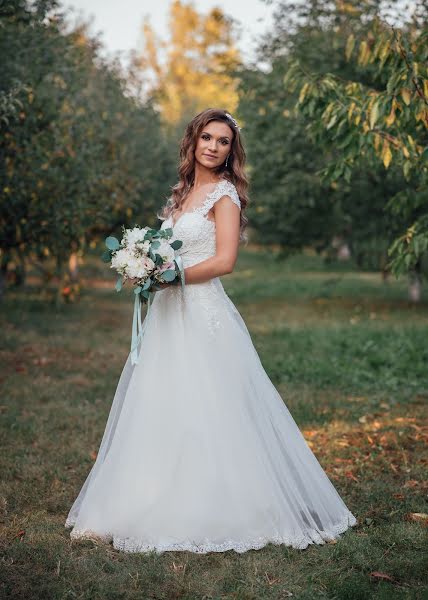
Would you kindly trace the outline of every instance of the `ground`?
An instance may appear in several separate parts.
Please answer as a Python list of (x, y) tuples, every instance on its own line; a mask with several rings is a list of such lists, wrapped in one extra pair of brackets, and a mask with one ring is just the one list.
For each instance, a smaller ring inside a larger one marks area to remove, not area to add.
[(133, 302), (131, 290), (114, 291), (114, 277), (96, 256), (87, 259), (82, 272), (87, 281), (80, 302), (55, 310), (41, 296), (31, 281), (24, 290), (10, 291), (2, 303), (1, 398), (2, 446), (0, 458), (3, 476), (0, 493), (1, 537), (0, 595), (7, 598), (34, 599), (254, 600), (292, 598), (312, 600), (316, 598), (360, 600), (428, 597), (426, 559), (427, 510), (426, 498), (427, 434), (426, 409), (428, 393), (428, 302), (415, 306), (406, 301), (406, 282), (383, 281), (378, 273), (361, 273), (343, 264), (325, 265), (319, 257), (307, 255), (284, 261), (256, 247), (242, 248), (234, 273), (222, 278), (225, 289), (244, 318), (264, 366), (317, 457), (359, 523), (334, 543), (309, 547), (303, 551), (273, 545), (239, 555), (232, 551), (202, 555), (181, 552), (160, 554), (122, 554), (107, 544), (70, 540), (63, 521), (95, 459), (121, 369), (129, 351)]

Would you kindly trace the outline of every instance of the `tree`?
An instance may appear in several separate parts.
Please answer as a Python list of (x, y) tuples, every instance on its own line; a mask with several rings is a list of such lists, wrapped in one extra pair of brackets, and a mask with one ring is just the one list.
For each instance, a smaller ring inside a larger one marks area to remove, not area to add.
[[(227, 106), (232, 113), (237, 105), (238, 99), (233, 71), (240, 65), (240, 56), (235, 44), (235, 33), (232, 19), (224, 14), (220, 8), (214, 8), (206, 15), (199, 14), (192, 5), (185, 5), (179, 0), (173, 0), (170, 9), (170, 40), (166, 42), (159, 41), (150, 25), (148, 18), (143, 22), (144, 49), (134, 62), (145, 75), (150, 74), (152, 81), (147, 92), (154, 98), (165, 122), (174, 125), (183, 123), (208, 106)], [(161, 62), (159, 54), (166, 50), (165, 62)]]
[(428, 190), (427, 186), (428, 168), (428, 75), (426, 68), (428, 53), (427, 13), (425, 3), (418, 3), (410, 19), (398, 27), (392, 27), (380, 17), (372, 18), (366, 31), (350, 33), (347, 39), (344, 54), (349, 64), (354, 64), (360, 74), (358, 78), (342, 78), (333, 73), (318, 74), (302, 68), (297, 60), (290, 65), (285, 81), (288, 88), (299, 93), (298, 106), (301, 114), (310, 120), (309, 128), (316, 137), (341, 149), (324, 171), (325, 179), (335, 181), (342, 177), (349, 180), (355, 170), (361, 168), (361, 164), (378, 160), (382, 162), (385, 169), (400, 169), (407, 184), (390, 193), (387, 209), (401, 227), (401, 234), (396, 236), (390, 245), (391, 267), (396, 275), (407, 271), (420, 278), (422, 260), (428, 250)]
[(303, 4), (284, 2), (278, 4), (274, 20), (275, 26), (259, 43), (258, 60), (270, 66), (266, 73), (255, 67), (244, 69), (240, 75), (240, 111), (246, 124), (245, 133), (248, 144), (253, 204), (249, 215), (262, 241), (279, 243), (285, 253), (312, 246), (320, 251), (329, 249), (333, 236), (341, 235), (351, 247), (358, 266), (384, 270), (387, 259), (388, 238), (394, 230), (394, 219), (385, 210), (385, 197), (394, 191), (405, 189), (406, 183), (404, 176), (394, 174), (386, 176), (383, 167), (366, 161), (339, 181), (320, 178), (320, 174), (328, 165), (341, 157), (342, 148), (332, 145), (328, 137), (317, 135), (317, 129), (308, 127), (308, 116), (294, 109), (301, 90), (284, 85), (284, 80), (292, 65), (298, 63), (302, 71), (313, 73), (320, 77), (332, 72), (339, 80), (357, 79), (361, 75), (358, 66), (346, 60), (345, 51), (347, 40), (351, 32), (363, 32), (367, 30), (367, 20), (379, 12), (379, 2), (364, 3), (364, 11), (350, 11), (350, 3), (334, 3), (316, 0)]
[(4, 276), (12, 263), (18, 264), (19, 280), (23, 279), (28, 262), (37, 266), (49, 280), (55, 273), (60, 281), (56, 300), (60, 299), (70, 257), (77, 252), (84, 252), (88, 244), (135, 217), (153, 222), (161, 191), (166, 193), (164, 175), (166, 141), (159, 118), (150, 101), (143, 105), (134, 98), (125, 95), (126, 82), (117, 63), (109, 63), (98, 56), (98, 42), (90, 38), (84, 24), (67, 34), (63, 17), (55, 11), (58, 3), (42, 1), (32, 3), (16, 0), (10, 0), (0, 14), (0, 49), (3, 59), (0, 69), (1, 97), (10, 98), (9, 107), (3, 109), (0, 125), (0, 208), (1, 270)]

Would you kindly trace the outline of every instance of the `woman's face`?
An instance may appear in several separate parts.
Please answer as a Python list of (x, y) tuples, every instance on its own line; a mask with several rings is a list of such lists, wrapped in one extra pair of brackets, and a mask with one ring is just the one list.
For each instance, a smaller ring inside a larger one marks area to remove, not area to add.
[(231, 146), (233, 137), (233, 131), (226, 123), (219, 121), (210, 121), (202, 130), (197, 141), (195, 152), (195, 160), (208, 169), (214, 169), (223, 164), (231, 150)]

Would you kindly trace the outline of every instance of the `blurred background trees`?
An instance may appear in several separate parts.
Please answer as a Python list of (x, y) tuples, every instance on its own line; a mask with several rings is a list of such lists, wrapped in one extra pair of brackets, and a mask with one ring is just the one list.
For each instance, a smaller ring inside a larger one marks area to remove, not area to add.
[[(423, 116), (427, 108), (423, 90), (427, 78), (426, 59), (428, 49), (424, 3), (418, 3), (413, 13), (400, 13), (398, 3), (390, 10), (388, 3), (372, 0), (361, 2), (334, 2), (311, 0), (303, 4), (286, 1), (278, 2), (275, 33), (259, 46), (260, 56), (269, 61), (271, 72), (262, 75), (256, 70), (248, 71), (242, 81), (243, 109), (251, 138), (248, 145), (253, 166), (253, 189), (260, 200), (253, 207), (252, 219), (263, 240), (267, 226), (270, 240), (275, 240), (290, 251), (309, 245), (326, 251), (337, 237), (346, 241), (358, 266), (385, 271), (390, 261), (388, 249), (407, 226), (412, 226), (426, 198), (424, 180), (426, 176), (427, 123)], [(419, 238), (418, 255), (402, 260), (412, 246), (391, 247), (401, 255), (391, 264), (397, 273), (412, 269), (418, 260), (419, 272), (428, 245)], [(385, 17), (402, 25), (393, 28), (384, 21)], [(415, 227), (421, 232), (423, 218)], [(263, 150), (267, 136), (269, 151)], [(396, 155), (394, 164), (390, 165), (393, 151)], [(407, 58), (402, 51), (407, 46)]]
[(14, 0), (2, 5), (0, 16), (1, 90), (0, 182), (1, 198), (0, 204), (1, 270), (4, 279), (7, 272), (10, 281), (22, 282), (29, 264), (37, 267), (47, 283), (54, 275), (59, 281), (58, 292), (73, 291), (72, 283), (76, 276), (77, 257), (92, 243), (124, 222), (143, 220), (155, 224), (154, 214), (160, 198), (167, 193), (165, 170), (168, 166), (164, 151), (167, 141), (161, 128), (159, 114), (148, 101), (144, 104), (125, 94), (126, 82), (117, 64), (108, 64), (100, 59), (96, 41), (87, 36), (84, 26), (67, 34), (55, 1), (34, 2), (31, 6), (22, 0)]
[(215, 8), (205, 15), (200, 13), (190, 4), (175, 0), (171, 2), (169, 18), (170, 39), (166, 42), (158, 39), (147, 18), (143, 24), (143, 49), (134, 62), (135, 66), (144, 74), (150, 74), (150, 85), (146, 85), (146, 92), (154, 99), (165, 122), (171, 124), (179, 124), (181, 128), (197, 113), (213, 105), (229, 107), (231, 111), (235, 111), (239, 100), (236, 89), (238, 81), (233, 73), (240, 64), (240, 55), (236, 45), (236, 35), (233, 19), (223, 13), (221, 9)]
[[(321, 173), (323, 181), (347, 191), (352, 240), (357, 237), (356, 258), (361, 251), (373, 259), (376, 244), (382, 250), (379, 256), (396, 275), (408, 272), (411, 278), (411, 293), (417, 299), (420, 294), (421, 279), (428, 248), (428, 202), (427, 185), (428, 163), (428, 73), (427, 69), (428, 47), (428, 5), (424, 2), (414, 3), (411, 12), (407, 5), (401, 14), (397, 3), (391, 11), (389, 3), (369, 0), (363, 2), (338, 2), (333, 10), (328, 2), (313, 1), (310, 16), (322, 19), (322, 28), (335, 44), (334, 50), (339, 51), (342, 67), (332, 64), (320, 67), (307, 61), (297, 53), (289, 53), (290, 60), (284, 82), (286, 86), (297, 98), (297, 109), (305, 120), (309, 137), (326, 150), (324, 167)], [(318, 56), (324, 56), (320, 47)], [(364, 219), (355, 219), (355, 213)]]
[(52, 0), (2, 2), (0, 16), (0, 215), (2, 287), (22, 283), (29, 268), (39, 270), (45, 283), (56, 281), (58, 301), (79, 295), (77, 265), (88, 250), (122, 224), (147, 223), (157, 227), (156, 211), (163, 205), (176, 178), (178, 146), (185, 124), (197, 112), (209, 106), (223, 106), (239, 120), (249, 160), (251, 241), (277, 245), (281, 257), (310, 248), (329, 259), (349, 257), (358, 268), (410, 275), (412, 298), (419, 299), (428, 248), (427, 177), (428, 143), (427, 7), (424, 1), (413, 2), (410, 7), (378, 0), (350, 1), (309, 0), (305, 3), (277, 0), (274, 29), (259, 41), (255, 63), (244, 64), (236, 47), (237, 33), (233, 20), (217, 8), (205, 15), (180, 0), (170, 2), (170, 42), (160, 41), (146, 19), (142, 26), (144, 44), (126, 73), (116, 60), (101, 59), (99, 42), (90, 36), (84, 23), (70, 31), (59, 2)]

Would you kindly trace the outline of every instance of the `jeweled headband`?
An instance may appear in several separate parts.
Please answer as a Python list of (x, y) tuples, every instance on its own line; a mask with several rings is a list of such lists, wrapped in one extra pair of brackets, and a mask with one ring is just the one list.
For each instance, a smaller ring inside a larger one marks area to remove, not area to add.
[(225, 115), (231, 120), (238, 131), (242, 130), (241, 129), (237, 122), (230, 114), (226, 112)]

